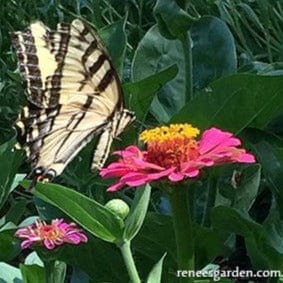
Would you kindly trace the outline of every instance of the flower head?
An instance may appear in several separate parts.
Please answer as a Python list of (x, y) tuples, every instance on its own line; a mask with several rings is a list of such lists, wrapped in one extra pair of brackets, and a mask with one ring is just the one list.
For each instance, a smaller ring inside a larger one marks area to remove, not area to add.
[(39, 243), (46, 247), (49, 250), (53, 249), (57, 246), (66, 243), (77, 245), (81, 242), (87, 242), (87, 236), (77, 227), (75, 223), (67, 223), (62, 219), (56, 219), (52, 220), (51, 224), (48, 224), (44, 221), (38, 220), (33, 224), (27, 226), (23, 228), (18, 229), (15, 234), (17, 237), (25, 239), (21, 244), (21, 246), (23, 249), (31, 246), (32, 244)]
[(167, 127), (160, 127), (150, 130), (146, 130), (140, 135), (140, 139), (146, 144), (147, 150), (143, 151), (135, 146), (130, 146), (123, 150), (114, 152), (121, 157), (118, 161), (111, 164), (100, 172), (101, 176), (107, 178), (116, 177), (120, 178), (117, 182), (108, 189), (108, 191), (116, 191), (126, 185), (133, 187), (141, 185), (151, 181), (168, 178), (172, 182), (177, 182), (187, 178), (192, 178), (198, 176), (201, 168), (227, 163), (241, 162), (244, 163), (251, 163), (255, 162), (254, 155), (247, 153), (244, 149), (237, 147), (241, 145), (240, 139), (233, 137), (232, 133), (213, 128), (206, 130), (198, 140), (196, 138), (200, 131), (188, 124), (174, 124)]

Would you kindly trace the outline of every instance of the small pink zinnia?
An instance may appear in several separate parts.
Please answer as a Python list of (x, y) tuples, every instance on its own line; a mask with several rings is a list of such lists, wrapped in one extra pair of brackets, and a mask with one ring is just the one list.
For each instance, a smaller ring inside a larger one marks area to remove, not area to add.
[(120, 178), (117, 182), (109, 187), (107, 191), (116, 191), (127, 185), (133, 187), (139, 186), (149, 182), (167, 178), (172, 182), (177, 182), (187, 178), (192, 178), (198, 176), (201, 168), (227, 163), (233, 163), (237, 162), (246, 163), (255, 163), (255, 157), (239, 147), (242, 141), (234, 137), (232, 133), (223, 131), (216, 128), (210, 128), (203, 133), (199, 140), (195, 140), (200, 131), (188, 124), (173, 124), (168, 127), (165, 126), (143, 131), (139, 138), (147, 145), (147, 149), (143, 151), (135, 146), (130, 146), (114, 153), (122, 157), (116, 162), (114, 162), (107, 167), (102, 169), (100, 173), (102, 177), (108, 178), (115, 177)]
[(15, 234), (17, 237), (25, 239), (21, 244), (22, 249), (30, 247), (33, 244), (39, 243), (46, 247), (49, 250), (53, 249), (57, 246), (67, 243), (77, 245), (81, 242), (87, 242), (87, 236), (79, 229), (75, 223), (68, 223), (64, 222), (64, 219), (56, 219), (52, 220), (51, 224), (46, 224), (46, 222), (41, 220), (36, 220), (36, 222), (23, 228), (18, 229)]

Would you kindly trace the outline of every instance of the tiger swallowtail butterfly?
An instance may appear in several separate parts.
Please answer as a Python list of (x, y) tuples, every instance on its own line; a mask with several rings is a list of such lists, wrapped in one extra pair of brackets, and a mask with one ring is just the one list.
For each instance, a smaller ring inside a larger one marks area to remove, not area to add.
[(51, 180), (62, 172), (67, 165), (75, 156), (94, 136), (98, 136), (98, 142), (93, 156), (92, 169), (100, 169), (104, 164), (109, 154), (112, 142), (124, 129), (129, 123), (135, 119), (134, 113), (124, 108), (123, 95), (119, 78), (107, 53), (101, 42), (90, 26), (79, 19), (75, 19), (71, 24), (59, 23), (56, 30), (51, 30), (41, 22), (36, 22), (32, 24), (24, 31), (15, 32), (12, 36), (12, 41), (17, 53), (20, 72), (27, 85), (27, 91), (28, 105), (23, 108), (16, 124), (20, 144), (26, 143), (29, 159), (33, 169), (33, 173), (38, 180), (46, 179)]

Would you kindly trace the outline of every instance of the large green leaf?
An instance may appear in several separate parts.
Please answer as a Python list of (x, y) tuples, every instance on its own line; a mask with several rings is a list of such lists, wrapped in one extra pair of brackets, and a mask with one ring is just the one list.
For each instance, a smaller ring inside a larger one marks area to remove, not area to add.
[(26, 207), (30, 201), (24, 198), (21, 199), (13, 202), (12, 201), (9, 211), (6, 213), (5, 218), (6, 222), (11, 222), (15, 224), (16, 225), (20, 222), (26, 210)]
[(200, 269), (209, 262), (214, 261), (212, 260), (221, 254), (225, 254), (225, 253), (227, 249), (224, 245), (224, 241), (223, 240), (220, 236), (218, 232), (212, 229), (195, 225), (194, 227), (195, 239), (197, 239), (195, 242), (195, 246), (196, 268)]
[[(134, 81), (139, 81), (164, 69), (167, 68), (173, 64), (177, 64), (179, 71), (177, 76), (169, 82), (159, 91), (152, 104), (151, 110), (156, 119), (161, 122), (166, 122), (179, 110), (185, 105), (185, 76), (184, 51), (180, 40), (169, 40), (163, 37), (158, 30), (157, 26), (153, 26), (145, 35), (140, 42), (135, 54), (132, 66), (132, 77)], [(225, 23), (219, 19), (214, 17), (204, 17), (192, 24), (191, 35), (193, 42), (192, 57), (193, 55), (193, 79), (195, 88), (199, 89), (204, 87), (210, 82), (218, 78), (235, 72), (236, 68), (236, 59), (234, 42), (230, 32)]]
[(13, 181), (23, 157), (21, 153), (21, 152), (12, 150), (15, 143), (15, 139), (14, 138), (0, 146), (0, 208), (4, 203), (9, 195), (10, 191)]
[(46, 201), (59, 208), (73, 219), (84, 228), (94, 235), (106, 241), (113, 242), (121, 238), (123, 227), (123, 221), (109, 210), (97, 202), (71, 189), (59, 185), (47, 183), (49, 184), (37, 184), (34, 194)]
[(111, 24), (100, 30), (99, 33), (109, 52), (116, 68), (117, 72), (120, 76), (122, 79), (125, 56), (125, 55), (127, 44), (127, 39), (125, 29), (125, 20), (121, 20), (119, 21)]
[(144, 273), (144, 277), (147, 277), (148, 272), (156, 262), (158, 262), (162, 256), (166, 253), (166, 257), (164, 261), (162, 276), (162, 282), (168, 282), (172, 283), (179, 282), (174, 273), (171, 273), (172, 269), (176, 270), (177, 266), (176, 261), (175, 239), (171, 217), (160, 214), (154, 213), (149, 212), (146, 216), (144, 223), (141, 230), (133, 240), (132, 247), (135, 252), (137, 256), (143, 264), (140, 265), (145, 266), (145, 261), (148, 266)]
[(256, 268), (265, 269), (278, 269), (279, 266), (282, 270), (283, 260), (283, 254), (277, 250), (270, 240), (263, 226), (255, 222), (246, 214), (241, 213), (234, 209), (222, 206), (214, 208), (212, 215), (212, 226), (217, 229), (228, 232), (238, 234), (244, 237), (249, 257), (250, 257), (253, 264)]
[(123, 88), (128, 96), (130, 94), (132, 95), (131, 100), (131, 105), (130, 103), (131, 108), (135, 113), (137, 119), (143, 121), (147, 114), (149, 110), (151, 104), (157, 91), (164, 85), (171, 80), (177, 75), (178, 71), (177, 65), (175, 64), (159, 72), (139, 81), (131, 83), (125, 84), (124, 83)]
[(249, 141), (250, 145), (255, 153), (263, 169), (263, 173), (270, 186), (278, 206), (279, 212), (280, 210), (281, 219), (283, 219), (283, 139), (278, 136), (272, 134), (261, 130), (255, 129), (248, 129), (244, 131), (243, 136)]
[(282, 240), (283, 236), (283, 221), (280, 217), (278, 206), (274, 203), (267, 218), (266, 219), (263, 224), (263, 227), (266, 232), (267, 236), (267, 240), (269, 243), (278, 253), (273, 262), (274, 263), (273, 268), (278, 270), (283, 269), (283, 244)]
[(257, 164), (250, 166), (246, 168), (241, 172), (240, 179), (239, 183), (235, 190), (235, 193), (233, 197), (232, 204), (234, 208), (237, 208), (242, 210), (249, 211), (255, 200), (259, 189), (261, 178), (261, 166)]
[(140, 42), (136, 50), (132, 65), (132, 78), (134, 82), (140, 81), (161, 71), (175, 64), (177, 64), (179, 71), (176, 77), (160, 89), (152, 104), (151, 110), (156, 119), (161, 122), (168, 121), (173, 114), (184, 105), (185, 101), (184, 74), (184, 56), (183, 56), (181, 43), (177, 40), (167, 40), (160, 34), (157, 26), (153, 26), (145, 35)]
[(206, 89), (202, 91), (180, 111), (171, 119), (171, 122), (182, 122), (187, 121), (202, 129), (212, 126), (222, 127), (224, 129), (228, 129), (234, 133), (238, 133), (246, 127), (251, 126), (261, 128), (265, 127), (274, 116), (282, 111), (283, 107), (283, 81), (281, 77), (270, 77), (245, 74), (241, 74), (219, 79), (213, 83)]
[(15, 238), (14, 233), (15, 235), (15, 230), (5, 230), (0, 232), (0, 261), (7, 261), (11, 260), (17, 256), (20, 252), (21, 251), (19, 243), (19, 241)]
[(208, 85), (211, 82), (221, 77), (236, 73), (237, 67), (236, 46), (235, 48), (234, 39), (227, 25), (219, 18), (209, 16), (205, 16), (193, 24), (191, 31), (191, 35), (193, 42), (193, 73), (194, 89), (201, 89)]
[(136, 190), (136, 194), (133, 202), (128, 216), (125, 221), (125, 228), (123, 238), (125, 240), (132, 240), (139, 231), (144, 221), (145, 216), (147, 212), (148, 205), (149, 205), (151, 189), (150, 185), (147, 184), (144, 188), (139, 188)]
[(165, 37), (169, 39), (174, 39), (179, 38), (183, 34), (187, 32), (193, 20), (186, 11), (182, 9), (175, 1), (169, 0), (157, 0), (154, 9), (154, 14), (156, 18), (161, 34)]
[(215, 205), (224, 205), (231, 206), (240, 210), (248, 212), (253, 205), (258, 193), (261, 179), (261, 166), (258, 164), (253, 164), (248, 166), (244, 165), (239, 167), (239, 166), (235, 164), (231, 166), (225, 166), (224, 175), (227, 170), (228, 175), (223, 178), (223, 182), (218, 182), (219, 193), (216, 198)]
[(122, 283), (127, 282), (128, 278), (127, 272), (123, 261), (120, 253), (116, 246), (101, 240), (90, 236), (87, 243), (83, 245), (79, 245), (75, 247), (69, 245), (65, 245), (60, 254), (58, 259), (67, 263), (87, 273), (91, 278), (95, 278), (95, 282), (109, 282), (110, 275), (112, 282)]

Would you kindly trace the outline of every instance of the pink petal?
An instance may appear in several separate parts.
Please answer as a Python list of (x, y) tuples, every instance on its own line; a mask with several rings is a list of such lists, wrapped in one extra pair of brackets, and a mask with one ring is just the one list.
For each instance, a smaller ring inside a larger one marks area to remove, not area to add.
[(180, 172), (172, 172), (168, 177), (170, 181), (176, 182), (180, 181), (184, 179), (184, 174)]
[(193, 178), (199, 175), (200, 171), (201, 170), (195, 169), (193, 170), (191, 170), (185, 173), (186, 176)]
[(75, 234), (73, 235), (67, 235), (69, 236), (65, 239), (69, 242), (75, 244), (79, 244), (81, 240), (81, 237), (79, 235)]
[(236, 161), (246, 163), (252, 163), (256, 162), (255, 158), (252, 154), (244, 153), (242, 155), (238, 157)]
[(120, 190), (124, 185), (125, 187), (125, 183), (120, 181), (117, 182), (112, 185), (113, 186), (108, 187), (107, 192), (114, 192)]
[(232, 133), (222, 131), (219, 129), (215, 128), (211, 128), (211, 129), (205, 131), (202, 136), (199, 145), (199, 150), (200, 154), (205, 154), (205, 153), (214, 149), (218, 146), (222, 147), (227, 146), (237, 146), (241, 144), (240, 140), (236, 138), (232, 137)]
[(136, 146), (129, 146), (123, 150), (115, 151), (114, 154), (120, 155), (122, 157), (128, 157), (140, 155), (142, 154), (142, 151)]
[(135, 158), (131, 159), (133, 160), (134, 164), (138, 166), (139, 168), (143, 168), (143, 169), (145, 168), (159, 170), (164, 170), (164, 168), (157, 165), (156, 164), (147, 162), (141, 159)]
[(46, 248), (50, 250), (55, 248), (55, 246), (54, 241), (48, 240), (50, 239), (45, 239), (43, 243)]
[(23, 249), (27, 248), (33, 244), (33, 242), (29, 240), (26, 240), (21, 243), (21, 248)]
[(173, 167), (171, 168), (169, 168), (165, 170), (159, 171), (161, 172), (151, 173), (149, 175), (149, 179), (153, 181), (156, 180), (157, 180), (170, 175), (173, 171), (174, 173), (175, 168)]
[[(102, 177), (107, 178), (116, 177), (120, 177), (128, 173), (129, 172), (129, 168), (123, 167), (118, 168), (118, 166), (115, 167), (117, 168), (108, 168), (110, 167), (103, 168), (101, 169), (100, 174)], [(113, 164), (110, 165), (118, 165), (113, 163)]]
[(142, 185), (148, 182), (149, 178), (148, 179), (148, 174), (140, 172), (132, 172), (127, 174), (121, 178), (121, 181), (130, 186), (135, 187)]

